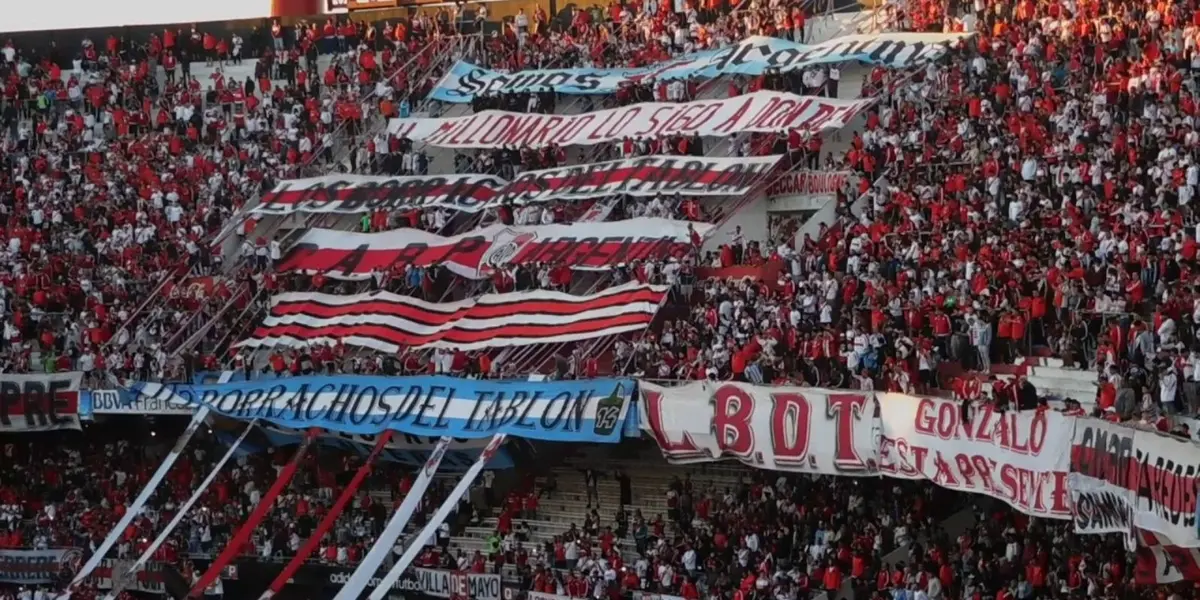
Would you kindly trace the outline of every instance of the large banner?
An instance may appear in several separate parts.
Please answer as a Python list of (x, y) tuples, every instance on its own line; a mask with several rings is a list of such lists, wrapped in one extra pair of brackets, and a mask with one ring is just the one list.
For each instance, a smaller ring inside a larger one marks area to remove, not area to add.
[(965, 416), (961, 402), (888, 393), (875, 395), (879, 406), (880, 427), (879, 458), (881, 472), (889, 476), (907, 479), (926, 479), (949, 489), (983, 494), (1003, 500), (1026, 514), (1043, 517), (1069, 519), (1071, 512), (1066, 478), (1070, 455), (1071, 419), (1056, 411), (994, 411), (991, 405), (976, 406)]
[(76, 372), (23, 375), (0, 374), (0, 433), (27, 432), (73, 429), (80, 430), (79, 407), (79, 391), (82, 375)]
[(389, 123), (389, 133), (435, 146), (453, 148), (491, 148), (587, 145), (667, 135), (693, 135), (726, 137), (745, 132), (776, 133), (787, 128), (814, 132), (845, 127), (861, 111), (872, 104), (874, 100), (846, 100), (801, 96), (771, 91), (759, 91), (747, 95), (724, 99), (695, 101), (684, 103), (643, 103), (575, 115), (531, 114), (489, 110), (468, 116), (444, 118), (416, 118), (392, 119)]
[(27, 550), (0, 549), (0, 582), (13, 583), (25, 585), (56, 583), (68, 578), (79, 568), (82, 558), (82, 552), (76, 549)]
[(1075, 425), (1069, 465), (1071, 473), (1106, 484), (1105, 489), (1129, 491), (1131, 495), (1120, 497), (1132, 503), (1133, 526), (1159, 535), (1164, 544), (1189, 548), (1200, 547), (1200, 538), (1197, 534), (1197, 478), (1200, 467), (1200, 449), (1190, 441), (1164, 435), (1154, 431), (1136, 429), (1095, 419), (1078, 418)]
[(392, 354), (403, 348), (447, 348), (464, 350), (579, 341), (645, 329), (651, 324), (670, 288), (631, 282), (588, 296), (576, 296), (560, 292), (542, 290), (485, 295), (451, 303), (431, 303), (409, 296), (384, 292), (343, 295), (303, 292), (284, 293), (272, 297), (270, 313), (249, 339), (236, 344), (245, 347), (299, 347), (340, 342)]
[(664, 387), (639, 381), (640, 407), (638, 411), (642, 429), (654, 437), (667, 460), (676, 464), (709, 462), (722, 459), (735, 459), (752, 466), (776, 470), (838, 475), (863, 476), (876, 474), (876, 446), (872, 426), (874, 404), (870, 394), (809, 388), (757, 386), (743, 383), (699, 381), (676, 387)]
[(623, 221), (534, 226), (507, 226), (499, 224), (449, 238), (415, 229), (402, 229), (376, 233), (359, 233), (322, 229), (309, 230), (291, 247), (277, 270), (324, 274), (337, 279), (366, 279), (377, 273), (384, 273), (399, 265), (422, 267), (441, 265), (460, 276), (475, 279), (490, 278), (497, 270), (519, 265), (544, 263), (584, 270), (605, 270), (622, 263), (644, 260), (659, 260), (686, 253), (691, 247), (693, 230), (702, 238), (714, 227), (707, 224), (656, 218), (637, 218)]
[(781, 156), (726, 158), (672, 156), (645, 156), (584, 165), (574, 165), (520, 173), (512, 182), (474, 175), (453, 177), (473, 182), (448, 183), (446, 177), (381, 177), (337, 174), (313, 178), (283, 181), (265, 195), (252, 212), (260, 214), (323, 213), (355, 213), (441, 206), (472, 212), (507, 204), (521, 205), (559, 200), (582, 200), (618, 195), (646, 197), (681, 194), (690, 196), (743, 195), (772, 170)]
[(616, 443), (621, 440), (634, 382), (622, 378), (549, 382), (478, 380), (439, 376), (416, 377), (304, 376), (274, 380), (208, 385), (134, 383), (133, 391), (144, 396), (166, 398), (203, 405), (224, 416), (246, 420), (257, 418), (279, 425), (299, 429), (318, 427), (333, 431), (374, 435), (388, 429), (414, 435), (477, 438), (503, 433), (539, 440)]
[(725, 48), (698, 52), (645, 67), (626, 69), (578, 69), (534, 70), (506, 73), (486, 69), (463, 62), (457, 63), (432, 91), (432, 99), (455, 103), (469, 102), (479, 94), (552, 91), (564, 94), (610, 94), (628, 82), (692, 78), (713, 78), (725, 75), (760, 75), (768, 71), (787, 72), (819, 64), (857, 61), (892, 68), (909, 68), (940, 58), (947, 50), (946, 45), (970, 34), (906, 33), (885, 33), (880, 34), (843, 36), (815, 45), (805, 45), (777, 38), (754, 36)]
[(845, 187), (855, 176), (854, 171), (818, 171), (803, 170), (787, 172), (778, 177), (768, 189), (767, 196), (816, 195), (834, 195)]

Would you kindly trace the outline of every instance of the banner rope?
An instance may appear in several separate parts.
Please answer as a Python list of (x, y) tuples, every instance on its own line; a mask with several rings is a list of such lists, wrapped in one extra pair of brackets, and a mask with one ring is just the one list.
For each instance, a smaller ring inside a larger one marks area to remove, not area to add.
[(222, 552), (210, 565), (204, 573), (194, 584), (188, 594), (187, 598), (199, 598), (207, 587), (217, 579), (226, 565), (233, 561), (250, 538), (258, 524), (264, 519), (276, 500), (293, 478), (308, 450), (320, 431), (318, 428), (312, 428), (307, 431), (304, 439), (292, 460), (281, 472), (279, 476), (259, 502), (247, 520), (231, 539)]
[(125, 512), (114, 527), (67, 587), (68, 592), (88, 578), (99, 565), (107, 553), (123, 534), (127, 528), (141, 511), (162, 482), (206, 417), (209, 413), (208, 407), (201, 407), (193, 416), (188, 426), (132, 504), (128, 506)]
[(357, 470), (353, 478), (339, 496), (325, 516), (291, 560), (270, 585), (267, 591), (262, 594), (261, 598), (268, 598), (280, 592), (294, 574), (300, 569), (311, 554), (316, 550), (325, 534), (332, 529), (337, 519), (353, 499), (358, 489), (372, 470), (373, 464), (391, 439), (392, 431), (388, 430), (379, 435), (375, 445), (363, 464)]
[[(421, 551), (441, 525), (457, 507), (460, 500), (466, 495), (476, 479), (506, 438), (505, 434), (497, 434), (481, 454), (479, 458), (463, 476), (432, 518), (416, 537), (411, 539), (404, 553), (399, 560), (383, 578), (369, 596), (369, 600), (381, 600), (386, 597), (392, 587)], [(349, 600), (343, 597), (350, 585), (346, 585), (335, 600)], [(358, 589), (355, 594), (362, 592)]]
[(367, 585), (391, 550), (416, 511), (423, 496), (437, 471), (453, 438), (442, 436), (432, 454), (418, 474), (416, 480), (385, 528), (337, 596), (335, 600), (358, 600), (358, 596)]

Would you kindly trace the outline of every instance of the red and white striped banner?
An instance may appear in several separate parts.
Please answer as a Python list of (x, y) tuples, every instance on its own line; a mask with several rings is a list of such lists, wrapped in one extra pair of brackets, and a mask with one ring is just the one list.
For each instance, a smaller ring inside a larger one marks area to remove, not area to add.
[(262, 196), (262, 201), (250, 211), (258, 214), (325, 213), (354, 214), (385, 210), (439, 207), (471, 212), (508, 204), (523, 205), (553, 201), (575, 201), (621, 195), (643, 197), (680, 195), (691, 196), (743, 195), (773, 170), (781, 156), (734, 157), (644, 156), (583, 165), (572, 165), (520, 173), (511, 183), (491, 176), (469, 175), (386, 177), (349, 175), (336, 175), (284, 181)]
[(482, 279), (492, 276), (497, 270), (517, 265), (539, 263), (562, 265), (581, 270), (602, 270), (637, 260), (659, 260), (686, 253), (691, 246), (693, 230), (701, 239), (713, 227), (707, 224), (656, 218), (639, 218), (626, 221), (515, 227), (495, 225), (453, 237), (444, 237), (416, 229), (403, 229), (377, 233), (359, 233), (322, 229), (309, 230), (292, 246), (280, 265), (279, 270), (323, 274), (336, 279), (365, 279), (376, 273), (389, 272), (393, 267), (442, 265), (463, 278)]
[(851, 171), (838, 171), (828, 172), (804, 170), (790, 172), (778, 177), (768, 190), (768, 196), (813, 195), (833, 195), (843, 188), (856, 175)]
[(452, 303), (440, 304), (385, 292), (345, 296), (315, 293), (286, 293), (273, 297), (270, 314), (251, 338), (238, 345), (252, 347), (295, 347), (338, 342), (393, 353), (404, 347), (442, 347), (468, 350), (473, 349), (577, 341), (644, 329), (649, 326), (667, 294), (668, 287), (630, 283), (588, 296), (575, 296), (559, 292), (541, 291), (492, 294)]

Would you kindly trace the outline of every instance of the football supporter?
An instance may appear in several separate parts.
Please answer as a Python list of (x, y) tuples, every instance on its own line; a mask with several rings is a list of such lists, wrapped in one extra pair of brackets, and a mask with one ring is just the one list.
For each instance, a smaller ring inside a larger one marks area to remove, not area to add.
[[(0, 106), (1, 195), (6, 198), (4, 260), (0, 288), (5, 317), (0, 345), (3, 371), (82, 369), (94, 381), (107, 373), (161, 378), (179, 365), (166, 357), (195, 330), (182, 334), (193, 314), (216, 315), (229, 299), (242, 296), (213, 245), (231, 234), (231, 216), (277, 180), (343, 168), (347, 154), (352, 167), (358, 142), (380, 96), (403, 93), (418, 100), (452, 55), (431, 62), (439, 49), (458, 48), (423, 16), (408, 24), (361, 24), (345, 28), (342, 36), (359, 41), (321, 59), (323, 28), (311, 23), (271, 29), (273, 44), (193, 28), (187, 33), (170, 28), (141, 45), (110, 36), (103, 49), (86, 40), (74, 60), (64, 64), (60, 51), (6, 45), (0, 72), (4, 85)], [(203, 79), (196, 74), (202, 56), (212, 64)], [(252, 239), (244, 225), (233, 234)], [(240, 65), (257, 54), (254, 68)], [(214, 334), (227, 335), (228, 328), (213, 328)]]

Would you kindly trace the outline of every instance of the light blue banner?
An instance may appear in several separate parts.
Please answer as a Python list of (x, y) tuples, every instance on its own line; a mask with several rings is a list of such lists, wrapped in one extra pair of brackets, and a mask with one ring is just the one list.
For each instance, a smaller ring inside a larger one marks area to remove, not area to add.
[(622, 437), (634, 387), (632, 380), (620, 379), (550, 382), (473, 380), (449, 377), (425, 377), (311, 376), (270, 380), (207, 385), (135, 383), (130, 388), (140, 400), (204, 405), (224, 416), (246, 420), (259, 418), (281, 426), (303, 429), (314, 427), (347, 433), (374, 434), (389, 430), (415, 435), (479, 438), (501, 433), (539, 440), (617, 443)]
[(814, 45), (806, 45), (779, 38), (755, 36), (721, 49), (701, 51), (646, 67), (631, 69), (574, 69), (534, 70), (504, 73), (483, 68), (459, 61), (432, 91), (432, 98), (443, 102), (460, 103), (470, 102), (478, 94), (552, 91), (564, 94), (609, 94), (617, 91), (622, 84), (646, 79), (661, 80), (696, 78), (714, 78), (726, 75), (760, 75), (769, 71), (787, 72), (816, 65), (856, 61), (893, 68), (907, 68), (921, 65), (939, 58), (947, 52), (947, 43), (963, 38), (965, 34), (911, 33), (845, 36)]

